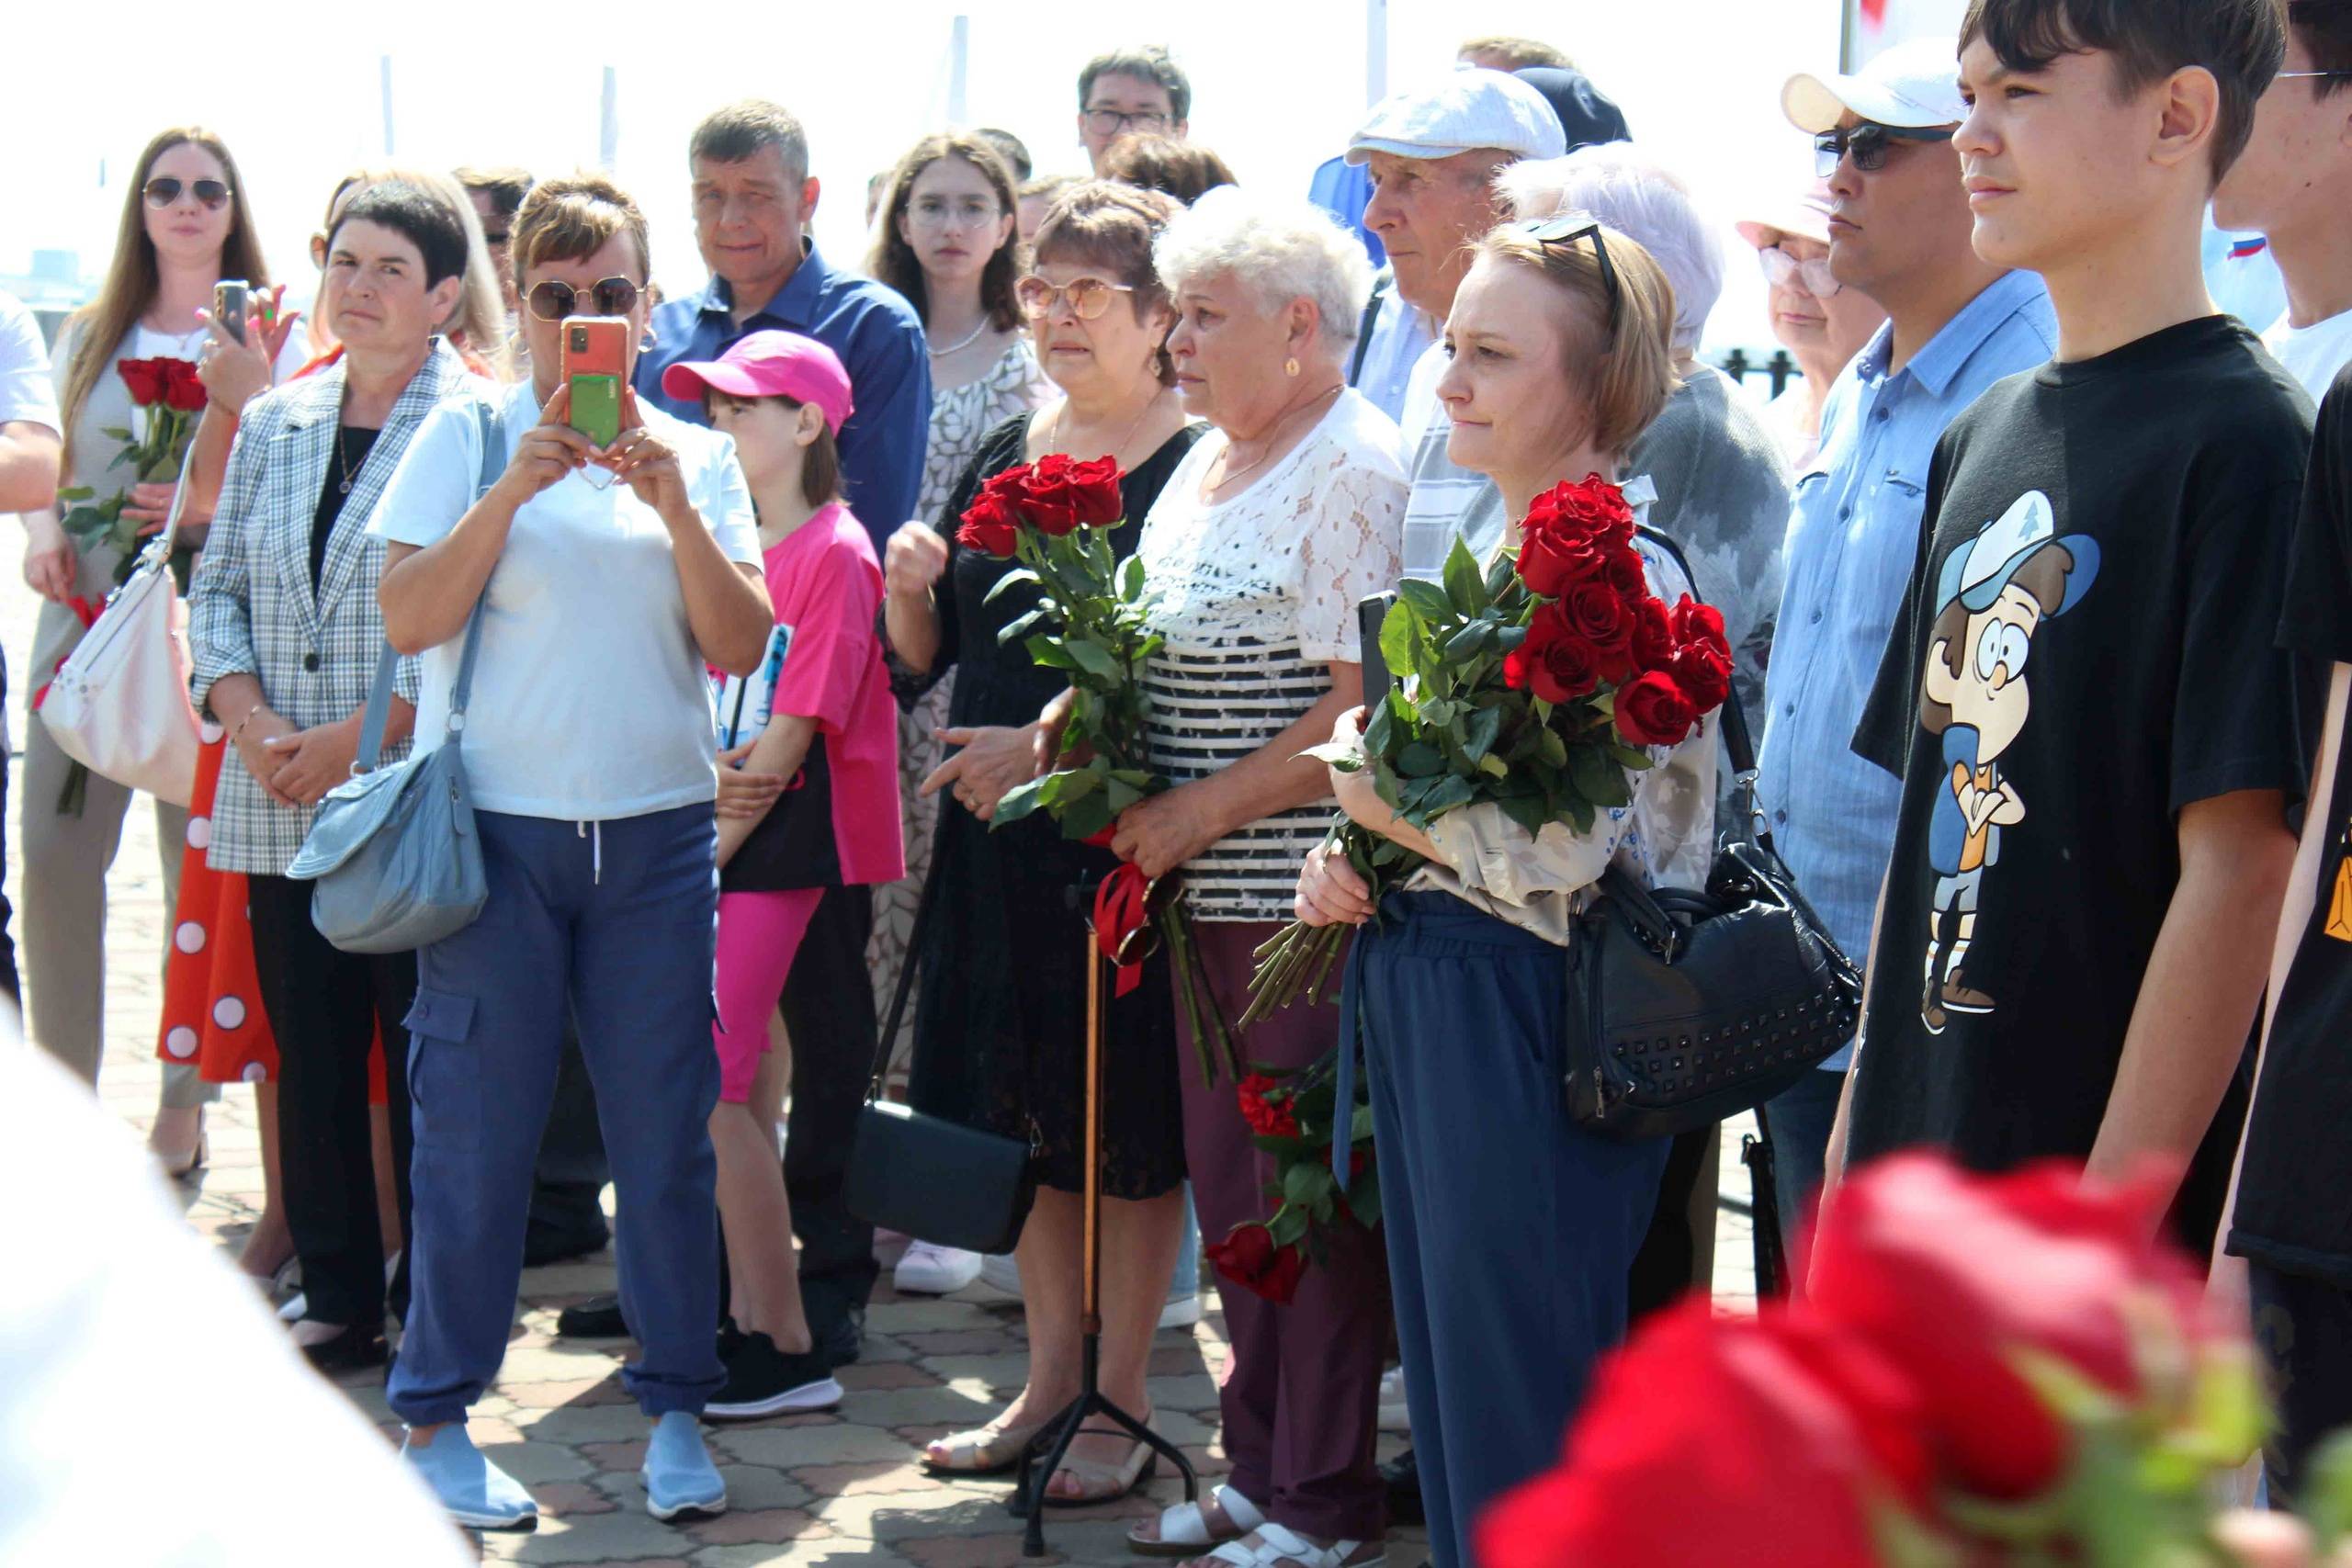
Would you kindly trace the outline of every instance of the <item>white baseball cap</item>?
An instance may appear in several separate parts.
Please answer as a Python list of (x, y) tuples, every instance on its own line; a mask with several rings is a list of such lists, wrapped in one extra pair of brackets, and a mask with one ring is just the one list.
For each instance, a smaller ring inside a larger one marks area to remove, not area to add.
[(1435, 160), (1478, 149), (1497, 149), (1524, 159), (1554, 158), (1566, 154), (1566, 138), (1556, 113), (1538, 90), (1510, 73), (1478, 68), (1455, 71), (1432, 87), (1396, 94), (1380, 103), (1351, 140), (1345, 154), (1347, 164), (1363, 164), (1374, 152), (1416, 159)]
[(1959, 92), (1956, 38), (1947, 37), (1914, 39), (1884, 50), (1855, 74), (1795, 74), (1785, 84), (1781, 100), (1785, 115), (1800, 130), (1815, 135), (1834, 129), (1846, 112), (1891, 128), (1920, 129), (1956, 125), (1966, 118), (1969, 111)]

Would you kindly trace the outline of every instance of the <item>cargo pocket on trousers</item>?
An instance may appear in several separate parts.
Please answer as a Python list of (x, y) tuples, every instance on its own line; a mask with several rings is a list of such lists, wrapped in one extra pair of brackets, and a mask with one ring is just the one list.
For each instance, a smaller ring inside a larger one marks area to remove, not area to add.
[(476, 1005), (472, 998), (420, 987), (403, 1021), (411, 1036), (410, 1085), (416, 1146), (463, 1149), (478, 1146), (481, 1125), (482, 1082), (480, 1055), (469, 1043)]

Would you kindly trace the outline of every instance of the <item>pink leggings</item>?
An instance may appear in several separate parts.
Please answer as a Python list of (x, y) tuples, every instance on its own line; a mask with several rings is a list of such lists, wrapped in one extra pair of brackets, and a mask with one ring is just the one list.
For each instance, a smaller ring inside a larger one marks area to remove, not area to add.
[(777, 1010), (799, 944), (824, 890), (809, 888), (786, 891), (723, 893), (719, 897), (717, 939), (716, 994), (719, 1019), (713, 1036), (721, 1069), (721, 1102), (747, 1103), (761, 1058), (769, 1047), (768, 1018)]

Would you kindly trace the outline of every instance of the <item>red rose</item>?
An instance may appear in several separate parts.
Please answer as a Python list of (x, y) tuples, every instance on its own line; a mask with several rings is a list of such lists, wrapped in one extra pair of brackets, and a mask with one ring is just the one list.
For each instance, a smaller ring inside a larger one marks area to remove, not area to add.
[(1123, 475), (1114, 458), (1107, 455), (1096, 458), (1071, 464), (1069, 482), (1079, 518), (1082, 525), (1100, 528), (1113, 526), (1125, 520), (1125, 502), (1120, 487)]
[(1635, 612), (1624, 596), (1606, 581), (1593, 581), (1573, 584), (1559, 601), (1559, 609), (1570, 631), (1590, 645), (1599, 656), (1602, 679), (1613, 681), (1623, 680), (1634, 671), (1630, 645), (1637, 624)]
[(1665, 668), (1675, 649), (1668, 611), (1663, 603), (1654, 596), (1645, 593), (1632, 603), (1634, 624), (1631, 642), (1633, 656), (1638, 668), (1645, 671)]
[(1238, 1098), (1241, 1112), (1254, 1133), (1263, 1136), (1297, 1136), (1300, 1131), (1295, 1111), (1288, 1100), (1271, 1101), (1266, 1098), (1268, 1092), (1279, 1087), (1278, 1080), (1262, 1074), (1251, 1074), (1243, 1077), (1238, 1086)]
[(1556, 705), (1575, 700), (1591, 693), (1600, 682), (1601, 654), (1567, 626), (1559, 604), (1544, 604), (1536, 609), (1524, 641), (1504, 659), (1505, 683), (1513, 689), (1532, 691), (1538, 698)]
[(1634, 517), (1619, 487), (1592, 472), (1580, 481), (1562, 483), (1538, 503), (1562, 526), (1606, 544), (1627, 544), (1634, 537)]
[(1755, 1318), (1716, 1318), (1703, 1297), (1657, 1314), (1602, 1366), (1567, 1438), (1563, 1464), (1498, 1500), (1477, 1524), (1476, 1559), (1487, 1568), (1558, 1568), (1562, 1564), (1740, 1564), (1742, 1568), (1872, 1568), (1883, 1562), (1872, 1522), (1875, 1510), (1924, 1500), (1928, 1470), (1908, 1386), (1867, 1347), (1840, 1342), (1820, 1326), (1768, 1306)]
[(209, 399), (209, 393), (192, 362), (175, 357), (152, 362), (164, 367), (165, 374), (164, 399), (173, 410), (194, 413), (202, 411)]
[(1719, 609), (1693, 599), (1685, 592), (1668, 615), (1677, 646), (1695, 642), (1706, 642), (1728, 660), (1731, 654), (1724, 617)]
[(1643, 673), (1616, 691), (1615, 726), (1627, 743), (1636, 746), (1672, 746), (1688, 738), (1699, 716), (1675, 679), (1665, 671), (1654, 671)]
[(1691, 641), (1674, 650), (1666, 669), (1690, 702), (1695, 713), (1702, 716), (1723, 705), (1730, 692), (1731, 660), (1708, 643)]
[(1014, 556), (1018, 535), (1017, 517), (1007, 496), (990, 482), (964, 513), (956, 537), (959, 544), (1000, 558)]
[(1834, 1326), (1871, 1343), (1918, 1389), (1925, 1412), (1924, 1429), (1942, 1465), (1965, 1490), (2005, 1500), (2040, 1495), (2058, 1482), (2070, 1458), (2070, 1435), (2018, 1371), (2020, 1352), (2052, 1357), (2122, 1398), (2136, 1397), (2143, 1388), (2135, 1346), (2154, 1325), (2168, 1322), (2183, 1342), (2203, 1337), (2201, 1271), (2156, 1236), (2161, 1197), (2154, 1183), (2108, 1189), (2086, 1185), (2075, 1167), (2050, 1161), (1992, 1179), (1969, 1174), (1935, 1156), (1905, 1154), (1876, 1161), (1845, 1182), (1813, 1241), (1809, 1308)]
[(1517, 562), (1517, 573), (1532, 592), (1549, 598), (1560, 597), (1571, 585), (1600, 575), (1605, 570), (1608, 558), (1600, 546), (1590, 538), (1558, 529), (1534, 527), (1523, 526), (1522, 542)]
[(167, 381), (161, 359), (126, 359), (118, 361), (117, 369), (125, 383), (134, 405), (143, 408), (153, 405), (164, 398)]
[(1225, 1241), (1208, 1245), (1204, 1249), (1221, 1278), (1278, 1304), (1290, 1304), (1306, 1263), (1302, 1249), (1296, 1247), (1277, 1247), (1268, 1227), (1256, 1222), (1237, 1225)]
[[(1124, 509), (1116, 492), (1116, 465), (1102, 458), (1087, 464), (1074, 463), (1066, 454), (1049, 454), (1023, 469), (1017, 506), (1021, 518), (1046, 535), (1060, 536), (1099, 518), (1104, 504), (1103, 491), (1107, 487), (1113, 512), (1103, 522), (1115, 522)], [(1107, 463), (1109, 480), (1106, 488), (1100, 468)]]
[(1611, 584), (1629, 600), (1650, 596), (1645, 567), (1640, 556), (1628, 545), (1619, 545), (1609, 552), (1606, 574)]

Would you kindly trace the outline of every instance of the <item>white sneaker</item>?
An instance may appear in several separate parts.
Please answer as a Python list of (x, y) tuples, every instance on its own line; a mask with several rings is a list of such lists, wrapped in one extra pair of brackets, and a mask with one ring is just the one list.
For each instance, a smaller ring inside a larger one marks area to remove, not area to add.
[(307, 1313), (307, 1294), (298, 1291), (277, 1308), (277, 1316), (281, 1322), (290, 1324), (300, 1320)]
[(979, 1272), (980, 1280), (994, 1289), (1016, 1297), (1023, 1294), (1021, 1277), (1017, 1260), (1012, 1254), (990, 1254), (983, 1256)]
[(1392, 1368), (1384, 1374), (1379, 1390), (1378, 1416), (1378, 1430), (1408, 1433), (1410, 1429), (1402, 1368)]
[(1157, 1325), (1161, 1329), (1180, 1329), (1193, 1326), (1201, 1321), (1204, 1309), (1197, 1291), (1188, 1295), (1170, 1298), (1164, 1305)]
[(974, 1282), (979, 1276), (983, 1260), (978, 1253), (940, 1247), (920, 1240), (912, 1241), (894, 1270), (893, 1286), (902, 1293), (942, 1295), (953, 1293)]

